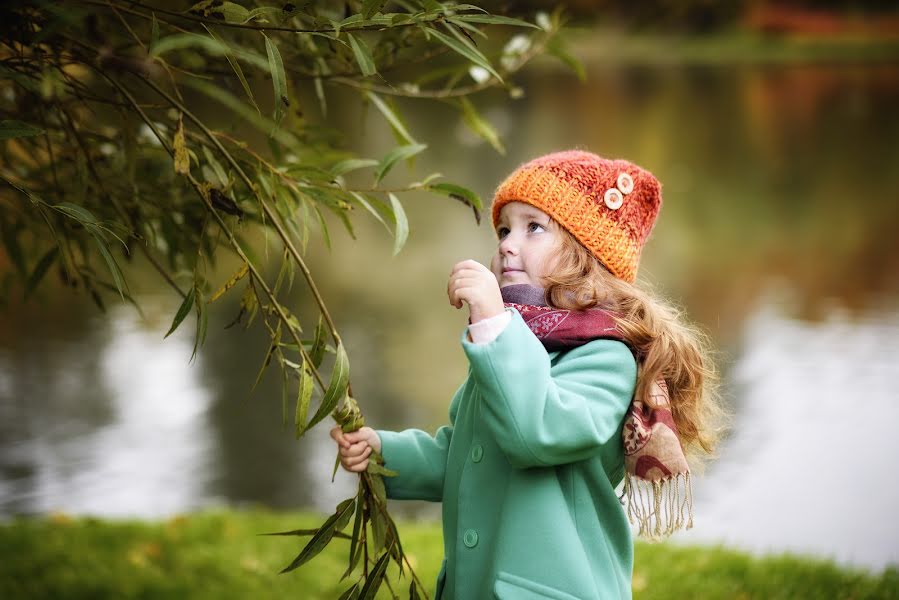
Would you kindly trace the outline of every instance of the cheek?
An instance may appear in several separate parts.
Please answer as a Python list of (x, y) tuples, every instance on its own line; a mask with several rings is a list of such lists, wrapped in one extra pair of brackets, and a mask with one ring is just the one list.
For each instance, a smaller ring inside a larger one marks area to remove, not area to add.
[(501, 259), (498, 252), (495, 252), (491, 260), (491, 264), (490, 267), (492, 272), (498, 280), (501, 276)]

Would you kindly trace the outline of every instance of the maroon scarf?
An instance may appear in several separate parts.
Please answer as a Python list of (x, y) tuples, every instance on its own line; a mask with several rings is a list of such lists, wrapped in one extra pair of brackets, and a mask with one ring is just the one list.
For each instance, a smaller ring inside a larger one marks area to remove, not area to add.
[[(668, 390), (664, 379), (659, 379), (650, 388), (651, 405), (643, 398), (634, 398), (624, 419), (623, 442), (625, 457), (625, 481), (623, 497), (627, 497), (627, 509), (630, 522), (639, 524), (639, 535), (654, 540), (667, 536), (684, 526), (692, 528), (692, 497), (689, 467), (681, 445), (671, 411)], [(625, 342), (611, 313), (601, 309), (576, 311), (552, 308), (546, 304), (544, 288), (525, 284), (501, 287), (504, 305), (515, 309), (548, 352), (578, 347), (596, 339), (613, 339)]]

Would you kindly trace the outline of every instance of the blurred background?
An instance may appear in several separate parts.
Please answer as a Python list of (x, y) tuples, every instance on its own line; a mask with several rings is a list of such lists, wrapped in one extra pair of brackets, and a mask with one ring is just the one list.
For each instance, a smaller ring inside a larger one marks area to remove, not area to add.
[[(414, 135), (430, 147), (416, 160), (415, 173), (440, 172), (489, 199), (499, 181), (522, 161), (547, 152), (575, 147), (631, 160), (653, 171), (663, 184), (664, 206), (641, 263), (640, 277), (683, 308), (713, 339), (735, 425), (716, 458), (695, 480), (695, 527), (674, 542), (717, 543), (758, 553), (791, 551), (876, 570), (899, 562), (899, 522), (891, 516), (899, 501), (899, 438), (891, 426), (899, 421), (899, 278), (899, 118), (899, 16), (892, 2), (657, 2), (570, 2), (569, 50), (584, 66), (585, 83), (557, 60), (542, 57), (515, 80), (524, 94), (513, 101), (505, 91), (488, 91), (472, 99), (503, 137), (504, 156), (470, 132), (455, 109), (439, 104), (398, 102)], [(126, 305), (110, 306), (108, 315), (49, 278), (27, 305), (12, 293), (0, 315), (0, 517), (59, 512), (105, 516), (164, 517), (215, 505), (330, 510), (355, 490), (356, 478), (341, 471), (331, 483), (335, 449), (324, 422), (298, 442), (281, 423), (279, 380), (271, 373), (249, 394), (268, 340), (258, 329), (223, 328), (237, 312), (236, 292), (213, 306), (207, 343), (192, 363), (192, 323), (163, 340), (180, 300), (163, 292), (156, 275), (136, 261), (128, 276), (143, 314)], [(468, 370), (459, 342), (468, 316), (449, 306), (444, 290), (452, 264), (468, 257), (487, 263), (494, 247), (489, 221), (476, 226), (470, 208), (427, 193), (403, 196), (411, 227), (408, 244), (392, 258), (393, 239), (367, 215), (357, 215), (355, 243), (332, 218), (333, 251), (317, 237), (310, 241), (309, 264), (348, 348), (354, 392), (371, 427), (435, 429), (446, 422), (449, 401)], [(361, 112), (352, 95), (329, 90), (329, 98), (344, 124), (348, 145), (364, 156), (380, 156), (394, 144), (388, 128), (375, 111)], [(393, 501), (395, 515), (439, 521), (439, 504)], [(398, 168), (391, 178), (408, 181), (413, 174)], [(235, 267), (222, 262), (222, 279)], [(534, 12), (552, 7), (532, 1)], [(275, 274), (279, 252), (270, 252)], [(298, 289), (295, 302), (309, 301)]]

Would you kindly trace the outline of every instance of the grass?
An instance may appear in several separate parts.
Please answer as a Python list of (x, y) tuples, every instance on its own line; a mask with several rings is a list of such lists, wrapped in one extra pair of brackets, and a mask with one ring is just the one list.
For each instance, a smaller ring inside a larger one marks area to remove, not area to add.
[[(348, 541), (337, 539), (312, 562), (291, 573), (278, 576), (278, 571), (292, 560), (307, 538), (258, 536), (259, 533), (318, 526), (323, 518), (309, 513), (278, 513), (258, 510), (202, 512), (156, 522), (104, 520), (53, 515), (42, 518), (22, 518), (0, 524), (0, 597), (8, 600), (22, 598), (267, 598), (336, 599), (351, 582), (336, 583), (345, 568)], [(725, 549), (638, 544), (635, 553), (634, 598), (772, 599), (791, 598), (899, 599), (899, 572), (894, 567), (879, 575), (839, 568), (828, 562), (780, 555), (759, 559)], [(405, 550), (431, 595), (442, 558), (442, 538), (439, 524), (398, 523)], [(408, 575), (394, 587), (401, 598), (408, 598)], [(385, 587), (378, 598), (391, 598)], [(389, 580), (397, 582), (395, 569)]]

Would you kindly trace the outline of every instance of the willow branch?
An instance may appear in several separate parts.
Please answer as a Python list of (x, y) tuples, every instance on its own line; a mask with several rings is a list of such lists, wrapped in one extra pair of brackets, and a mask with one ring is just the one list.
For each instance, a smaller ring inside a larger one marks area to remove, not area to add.
[(244, 182), (246, 186), (257, 199), (262, 207), (265, 213), (271, 220), (277, 232), (300, 268), (327, 324), (336, 345), (341, 343), (336, 327), (314, 282), (307, 266), (278, 218), (250, 180), (238, 163), (209, 129), (188, 108), (171, 96), (150, 80), (143, 77), (138, 78), (152, 88), (174, 107), (181, 111), (203, 131), (216, 146), (221, 155), (229, 162)]
[[(129, 1), (128, 6), (141, 8), (150, 12), (149, 14), (123, 6), (117, 6), (119, 10), (150, 20), (153, 18), (153, 12), (184, 20), (206, 24), (213, 24), (218, 26), (259, 31), (279, 31), (295, 33), (318, 33), (333, 34), (335, 30), (333, 27), (327, 28), (302, 28), (234, 23), (219, 20), (200, 17), (195, 15), (176, 12), (151, 6), (135, 1)], [(423, 15), (418, 19), (407, 22), (388, 25), (377, 24), (375, 25), (355, 26), (351, 23), (341, 29), (348, 31), (377, 31), (400, 27), (416, 26), (422, 23), (444, 21), (445, 15), (440, 13), (432, 15)], [(112, 7), (109, 3), (96, 0), (78, 0), (83, 4), (102, 6), (108, 8)], [(175, 26), (171, 21), (157, 18), (157, 20)]]
[[(323, 392), (327, 389), (317, 369), (306, 352), (301, 340), (291, 325), (279, 302), (258, 271), (253, 263), (245, 254), (231, 231), (212, 205), (208, 197), (203, 193), (200, 185), (192, 175), (188, 174), (187, 178), (194, 190), (201, 198), (208, 210), (214, 217), (218, 223), (220, 228), (227, 236), (232, 248), (241, 259), (246, 263), (251, 274), (264, 290), (272, 305), (276, 310), (280, 319), (286, 326), (297, 345), (305, 364), (307, 364)], [(137, 111), (170, 156), (174, 158), (174, 151), (169, 145), (167, 140), (159, 131), (152, 121), (137, 104), (132, 95), (119, 83), (104, 73), (98, 70), (103, 77), (110, 81)]]

